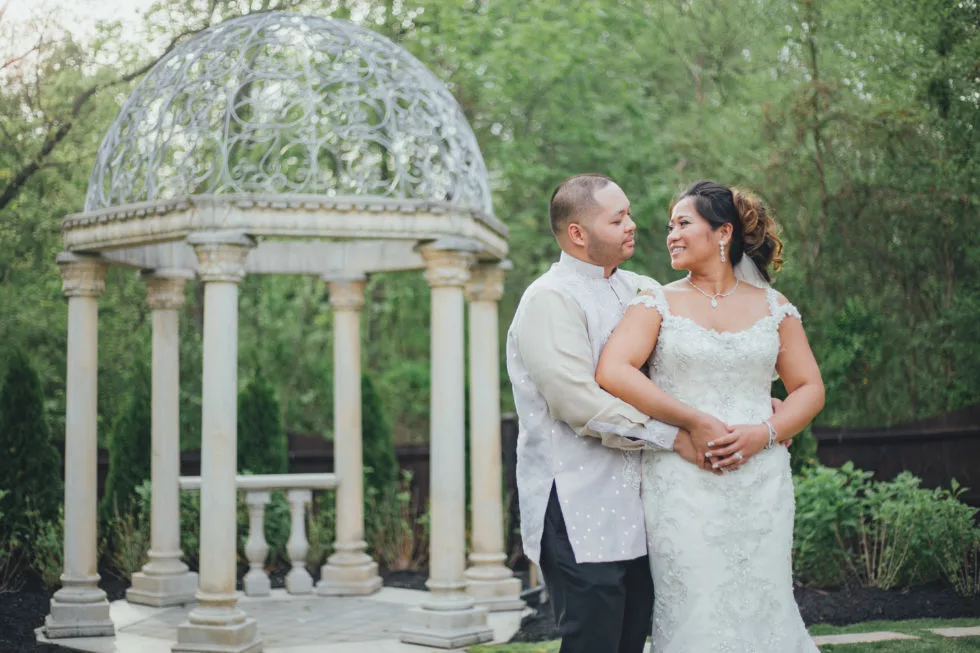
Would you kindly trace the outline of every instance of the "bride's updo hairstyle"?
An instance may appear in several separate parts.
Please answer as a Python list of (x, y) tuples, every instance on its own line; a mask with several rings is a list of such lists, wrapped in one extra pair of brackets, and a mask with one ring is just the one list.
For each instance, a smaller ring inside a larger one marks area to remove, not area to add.
[(726, 223), (732, 223), (734, 231), (728, 258), (733, 266), (737, 265), (744, 256), (749, 256), (767, 282), (771, 280), (769, 266), (778, 271), (781, 267), (783, 260), (781, 256), (783, 245), (778, 233), (778, 225), (763, 201), (750, 192), (730, 188), (715, 182), (702, 180), (695, 183), (678, 195), (671, 204), (670, 211), (681, 200), (692, 197), (699, 214), (716, 230)]

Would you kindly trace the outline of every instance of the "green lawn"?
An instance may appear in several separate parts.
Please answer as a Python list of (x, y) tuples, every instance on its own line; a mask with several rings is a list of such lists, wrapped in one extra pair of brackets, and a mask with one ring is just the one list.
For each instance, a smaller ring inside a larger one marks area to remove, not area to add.
[[(973, 619), (955, 619), (953, 620), (919, 620), (892, 622), (868, 622), (845, 627), (818, 625), (809, 629), (812, 635), (824, 635), (886, 631), (905, 633), (921, 637), (921, 641), (899, 641), (870, 644), (826, 646), (820, 650), (835, 653), (980, 653), (980, 637), (955, 639), (943, 638), (928, 632), (928, 628), (980, 626), (980, 621)], [(468, 648), (469, 653), (558, 653), (558, 641), (526, 644), (508, 644), (493, 646), (478, 646)]]

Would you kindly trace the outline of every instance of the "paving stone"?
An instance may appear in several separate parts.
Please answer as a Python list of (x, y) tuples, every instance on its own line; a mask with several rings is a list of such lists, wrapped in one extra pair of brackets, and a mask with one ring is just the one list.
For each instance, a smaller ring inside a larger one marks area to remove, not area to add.
[(971, 627), (954, 627), (930, 629), (930, 632), (948, 638), (975, 637), (980, 637), (980, 626), (975, 626)]
[(867, 643), (896, 640), (918, 640), (922, 638), (901, 633), (885, 631), (880, 632), (862, 633), (816, 636), (812, 638), (815, 644), (819, 646), (830, 645), (839, 645)]

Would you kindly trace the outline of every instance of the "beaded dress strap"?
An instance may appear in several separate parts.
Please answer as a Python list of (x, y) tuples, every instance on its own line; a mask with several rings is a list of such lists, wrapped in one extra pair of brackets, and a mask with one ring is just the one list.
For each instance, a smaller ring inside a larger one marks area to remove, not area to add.
[(669, 306), (661, 286), (656, 286), (652, 287), (643, 289), (643, 293), (639, 294), (630, 301), (627, 306), (642, 305), (648, 308), (652, 308), (658, 311), (664, 319), (670, 316)]

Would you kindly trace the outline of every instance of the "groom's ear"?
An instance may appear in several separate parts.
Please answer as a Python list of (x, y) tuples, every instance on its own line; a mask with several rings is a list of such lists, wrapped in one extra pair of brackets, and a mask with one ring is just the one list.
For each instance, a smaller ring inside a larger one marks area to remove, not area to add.
[(566, 232), (571, 243), (581, 247), (587, 246), (587, 237), (585, 228), (581, 224), (574, 222), (570, 222), (566, 228)]

